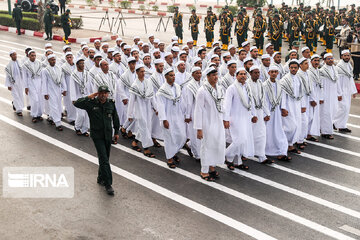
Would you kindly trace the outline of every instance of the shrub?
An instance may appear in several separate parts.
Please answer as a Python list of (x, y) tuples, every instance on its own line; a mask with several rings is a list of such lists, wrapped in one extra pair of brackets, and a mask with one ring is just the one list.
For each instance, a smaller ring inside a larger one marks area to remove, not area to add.
[(86, 4), (89, 6), (96, 6), (95, 0), (86, 0)]
[(167, 11), (171, 13), (174, 13), (175, 11), (175, 7), (177, 6), (173, 5), (169, 5), (171, 6), (167, 6)]
[[(39, 14), (32, 12), (22, 12), (23, 17), (31, 18), (36, 19), (37, 19), (37, 15)], [(2, 10), (0, 10), (0, 14), (4, 14), (8, 15), (8, 11)]]
[(154, 11), (158, 11), (159, 7), (160, 6), (155, 5), (153, 6), (152, 7), (153, 12)]
[(115, 1), (113, 0), (109, 0), (109, 4), (111, 7), (115, 7)]
[(145, 9), (145, 5), (140, 5), (139, 7), (139, 11), (140, 10), (144, 12), (146, 8)]
[(196, 7), (194, 6), (190, 6), (188, 7), (190, 12), (194, 9), (195, 11), (196, 9)]
[(129, 1), (121, 1), (120, 3), (120, 7), (124, 9), (128, 9), (131, 8), (132, 3)]
[[(40, 24), (38, 20), (31, 18), (24, 17), (21, 23), (21, 28), (35, 31), (39, 31), (41, 28), (40, 29)], [(7, 14), (1, 14), (0, 12), (0, 25), (12, 27), (16, 27), (16, 25), (12, 18), (12, 16)]]

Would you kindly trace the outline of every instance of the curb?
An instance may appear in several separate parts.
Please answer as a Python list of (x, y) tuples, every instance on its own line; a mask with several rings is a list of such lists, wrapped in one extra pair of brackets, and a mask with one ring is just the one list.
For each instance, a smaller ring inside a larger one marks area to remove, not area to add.
[[(107, 35), (103, 37), (78, 38), (68, 38), (68, 41), (71, 43), (78, 43), (85, 42), (89, 43), (93, 42), (98, 39), (101, 41), (107, 41), (114, 40), (118, 37), (116, 35), (112, 35), (112, 36)], [(32, 30), (21, 29), (21, 33), (27, 36), (31, 36), (43, 38), (44, 40), (45, 36), (45, 33), (43, 32), (32, 31)], [(13, 33), (17, 33), (17, 29), (13, 27), (9, 27), (0, 25), (0, 31), (5, 31)], [(53, 35), (53, 40), (59, 41), (63, 41), (62, 38), (62, 36), (57, 35)]]

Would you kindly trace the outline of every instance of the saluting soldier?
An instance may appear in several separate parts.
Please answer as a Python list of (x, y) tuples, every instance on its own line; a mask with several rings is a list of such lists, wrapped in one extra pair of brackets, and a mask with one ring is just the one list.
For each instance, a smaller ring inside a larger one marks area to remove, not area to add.
[(207, 48), (211, 48), (214, 41), (214, 27), (217, 20), (217, 18), (215, 14), (214, 15), (210, 8), (208, 8), (206, 18), (205, 16), (204, 23), (204, 28), (206, 40), (206, 46)]
[(181, 44), (183, 43), (183, 21), (182, 23), (183, 15), (179, 12), (179, 8), (177, 6), (173, 9), (175, 9), (175, 11), (173, 19), (173, 24), (175, 31), (176, 35), (178, 38), (178, 43)]
[(191, 29), (191, 32), (192, 38), (194, 42), (194, 46), (197, 46), (197, 43), (199, 31), (198, 26), (200, 21), (199, 16), (196, 15), (196, 10), (194, 9), (192, 9), (192, 14), (189, 20), (189, 29)]
[(280, 16), (277, 14), (275, 14), (271, 22), (270, 27), (270, 32), (271, 42), (274, 47), (274, 51), (278, 51), (281, 52), (282, 42), (283, 23), (280, 19)]
[(292, 45), (294, 41), (299, 41), (300, 33), (302, 29), (302, 22), (298, 15), (298, 13), (297, 9), (294, 9), (292, 14), (293, 14), (291, 18), (289, 20), (287, 32), (288, 32), (289, 44), (289, 49), (292, 49)]
[(259, 50), (259, 54), (262, 55), (263, 53), (264, 38), (264, 34), (267, 28), (267, 26), (266, 22), (263, 18), (262, 14), (259, 11), (256, 16), (256, 21), (255, 19), (253, 29), (255, 41), (256, 42), (256, 46)]
[(330, 11), (325, 21), (324, 26), (325, 37), (326, 47), (326, 52), (328, 53), (332, 53), (334, 37), (335, 33), (335, 28), (339, 25), (338, 21), (334, 16), (334, 11)]
[(12, 14), (12, 17), (16, 24), (17, 32), (18, 35), (21, 35), (21, 22), (23, 17), (21, 8), (18, 7), (16, 3), (15, 2), (14, 7)]
[(242, 43), (246, 41), (246, 35), (248, 28), (249, 23), (246, 18), (245, 19), (242, 11), (239, 11), (237, 18), (237, 20), (235, 26), (234, 33), (237, 38), (238, 47), (240, 48), (242, 45)]
[[(318, 30), (318, 27), (316, 21), (313, 19), (312, 12), (308, 12), (306, 16), (305, 27), (304, 31), (305, 33), (306, 41), (306, 45), (310, 50), (312, 54), (317, 50), (314, 44), (317, 42), (316, 34)], [(317, 47), (317, 44), (316, 45)]]
[(107, 86), (100, 86), (97, 92), (86, 97), (80, 98), (74, 102), (75, 107), (86, 110), (90, 120), (90, 135), (95, 145), (99, 161), (99, 166), (97, 182), (105, 187), (107, 194), (114, 195), (114, 191), (112, 187), (112, 174), (109, 161), (112, 138), (112, 127), (114, 130), (114, 140), (117, 141), (119, 137), (119, 129), (120, 127), (118, 115), (116, 109), (114, 100), (108, 98), (110, 90)]
[(54, 21), (54, 17), (52, 12), (50, 8), (50, 4), (48, 2), (46, 5), (46, 9), (44, 14), (44, 18), (45, 32), (47, 36), (48, 37), (44, 40), (52, 40), (52, 30)]
[(225, 11), (223, 11), (220, 21), (220, 36), (222, 43), (222, 50), (227, 50), (228, 48), (229, 41), (229, 37), (231, 26), (231, 20), (228, 16), (227, 12)]
[(69, 44), (68, 37), (69, 37), (71, 33), (71, 29), (72, 25), (71, 20), (69, 14), (70, 14), (70, 10), (68, 8), (65, 13), (61, 16), (61, 21), (64, 33), (63, 41), (67, 44)]

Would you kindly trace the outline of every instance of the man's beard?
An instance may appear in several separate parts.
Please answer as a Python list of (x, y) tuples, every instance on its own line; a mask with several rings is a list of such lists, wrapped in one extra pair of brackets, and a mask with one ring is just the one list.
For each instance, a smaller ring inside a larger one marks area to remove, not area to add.
[(344, 62), (347, 63), (351, 60), (349, 59), (347, 60), (343, 59)]

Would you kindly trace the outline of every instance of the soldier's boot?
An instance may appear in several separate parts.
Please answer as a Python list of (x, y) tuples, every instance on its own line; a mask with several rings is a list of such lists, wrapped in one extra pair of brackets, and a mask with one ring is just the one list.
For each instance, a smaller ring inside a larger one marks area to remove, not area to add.
[(314, 53), (318, 52), (317, 51), (317, 47), (314, 47)]
[(182, 45), (183, 44), (183, 40), (181, 39), (180, 38), (180, 43), (178, 43)]
[(328, 49), (328, 53), (332, 53), (332, 49)]
[(279, 47), (279, 51), (281, 54), (281, 51), (282, 47)]
[(209, 48), (209, 43), (211, 42), (207, 42), (206, 44), (206, 48)]
[(47, 34), (46, 33), (47, 37), (46, 36), (45, 40), (49, 40), (49, 35)]
[(65, 43), (66, 43), (66, 41), (65, 36), (62, 38)]
[(259, 49), (259, 55), (263, 55), (263, 49)]
[(227, 44), (223, 44), (222, 46), (222, 50), (223, 50), (227, 51), (228, 49), (228, 45)]
[(197, 46), (197, 40), (192, 41), (194, 42), (194, 46)]

